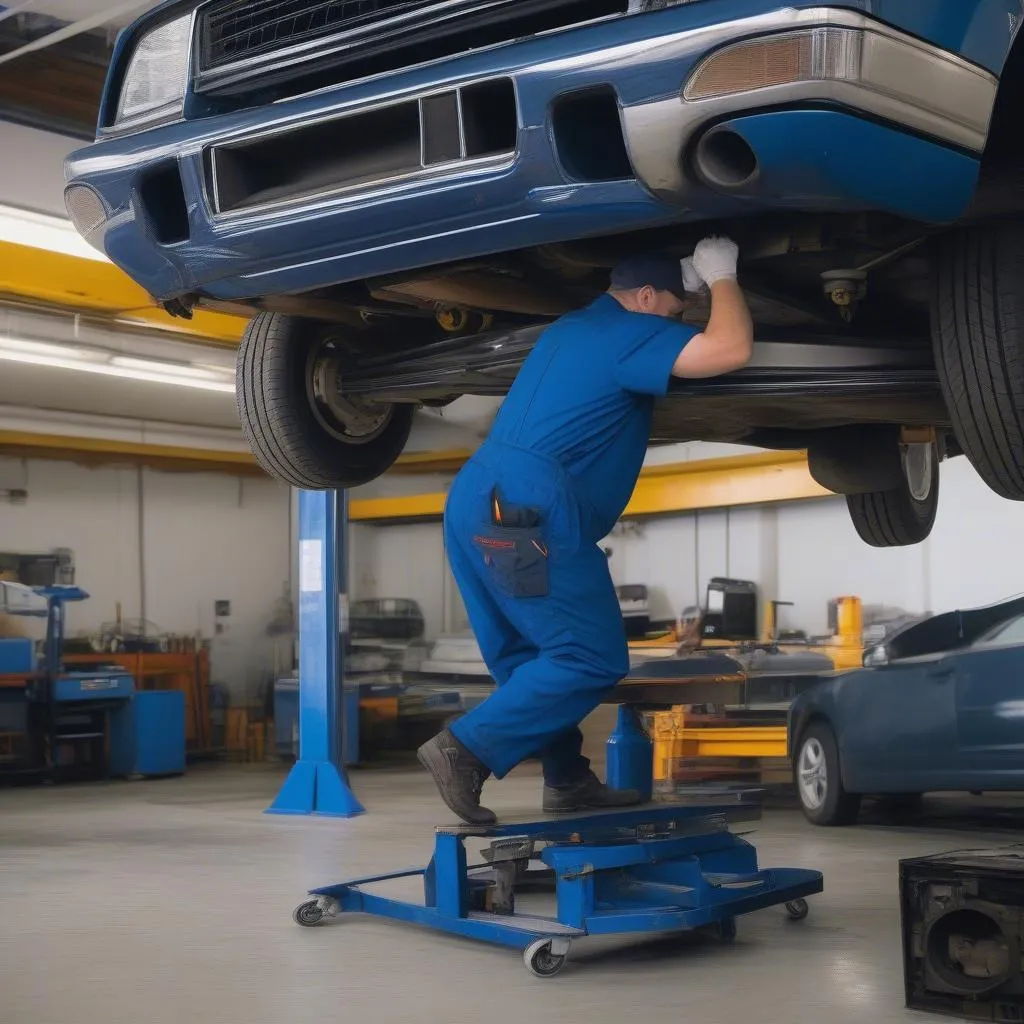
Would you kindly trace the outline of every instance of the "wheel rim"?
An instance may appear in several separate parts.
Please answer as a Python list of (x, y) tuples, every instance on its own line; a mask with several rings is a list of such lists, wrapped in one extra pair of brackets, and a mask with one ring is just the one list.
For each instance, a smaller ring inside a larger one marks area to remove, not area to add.
[(798, 767), (799, 787), (801, 799), (805, 807), (812, 810), (817, 810), (823, 805), (827, 796), (827, 772), (824, 749), (820, 741), (813, 737), (806, 740), (801, 749)]
[(394, 404), (379, 402), (361, 395), (342, 395), (338, 357), (333, 346), (327, 343), (317, 352), (312, 353), (307, 368), (307, 394), (313, 415), (324, 430), (332, 436), (348, 445), (363, 445), (372, 442), (382, 434), (390, 422), (394, 411)]
[(319, 906), (315, 903), (308, 903), (299, 908), (298, 917), (304, 922), (309, 923), (317, 923), (323, 918), (323, 912)]
[(930, 442), (901, 445), (901, 457), (904, 474), (911, 497), (918, 502), (926, 502), (932, 492), (934, 447)]
[(559, 970), (564, 960), (564, 956), (553, 954), (548, 946), (539, 951), (534, 955), (533, 962), (534, 967), (541, 973), (546, 973)]

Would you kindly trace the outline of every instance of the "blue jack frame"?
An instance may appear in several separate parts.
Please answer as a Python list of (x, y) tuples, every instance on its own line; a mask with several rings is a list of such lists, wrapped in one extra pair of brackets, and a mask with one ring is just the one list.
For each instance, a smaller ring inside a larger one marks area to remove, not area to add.
[[(781, 903), (796, 920), (807, 916), (806, 897), (823, 890), (820, 872), (794, 868), (759, 869), (755, 848), (733, 832), (731, 825), (760, 812), (734, 795), (729, 803), (652, 804), (638, 809), (476, 828), (467, 826), (437, 827), (433, 857), (425, 867), (360, 878), (313, 890), (292, 916), (301, 925), (314, 926), (343, 911), (377, 915), (522, 950), (527, 968), (538, 977), (551, 977), (565, 967), (571, 940), (590, 935), (713, 929), (724, 941), (734, 937), (736, 917)], [(349, 817), (364, 811), (347, 784), (346, 753), (357, 719), (343, 684), (343, 633), (347, 631), (345, 558), (347, 508), (343, 493), (302, 491), (299, 496), (299, 757), (268, 813)], [(634, 707), (620, 707), (617, 726), (608, 743), (608, 778), (616, 786), (651, 793), (652, 748)], [(367, 890), (376, 883), (417, 876), (423, 880), (423, 902), (400, 901)], [(516, 912), (516, 893), (539, 886), (554, 895), (555, 916)], [(469, 867), (465, 841), (470, 838), (485, 842), (484, 863)]]
[[(759, 869), (755, 848), (732, 831), (734, 824), (759, 816), (758, 808), (735, 801), (727, 804), (653, 805), (640, 809), (474, 828), (470, 826), (437, 827), (432, 861), (425, 867), (361, 878), (313, 890), (292, 916), (299, 925), (315, 926), (345, 911), (387, 917), (470, 938), (524, 950), (525, 966), (538, 977), (551, 977), (564, 967), (572, 940), (590, 935), (711, 929), (726, 942), (734, 938), (736, 917), (782, 903), (793, 919), (803, 919), (808, 913), (805, 897), (823, 891), (821, 872), (796, 868)], [(421, 904), (369, 893), (367, 885), (421, 875), (425, 893)], [(539, 887), (554, 891), (555, 917), (515, 913), (515, 893)], [(482, 865), (467, 866), (466, 838), (489, 840)]]
[(347, 630), (347, 575), (345, 561), (347, 553), (347, 497), (343, 491), (300, 491), (299, 502), (299, 757), (267, 814), (352, 817), (365, 811), (349, 787), (345, 766), (356, 754), (347, 750), (358, 727), (358, 698), (343, 690), (343, 650), (340, 633)]

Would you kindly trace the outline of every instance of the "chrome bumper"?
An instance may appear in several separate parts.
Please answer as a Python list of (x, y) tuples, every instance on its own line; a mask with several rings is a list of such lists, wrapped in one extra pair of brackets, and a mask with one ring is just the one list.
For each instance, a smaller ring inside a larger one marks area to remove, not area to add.
[[(702, 127), (731, 114), (756, 112), (758, 108), (811, 103), (837, 104), (978, 154), (984, 149), (998, 85), (995, 75), (956, 56), (860, 14), (846, 10), (821, 8), (804, 10), (790, 9), (679, 34), (636, 50), (636, 63), (667, 50), (680, 58), (783, 33), (837, 27), (855, 32), (860, 40), (860, 71), (857, 79), (800, 81), (705, 99), (686, 99), (684, 86), (679, 95), (661, 101), (623, 107), (622, 116), (628, 150), (638, 176), (655, 194), (678, 195), (685, 187), (682, 155)], [(690, 80), (701, 72), (698, 64)]]

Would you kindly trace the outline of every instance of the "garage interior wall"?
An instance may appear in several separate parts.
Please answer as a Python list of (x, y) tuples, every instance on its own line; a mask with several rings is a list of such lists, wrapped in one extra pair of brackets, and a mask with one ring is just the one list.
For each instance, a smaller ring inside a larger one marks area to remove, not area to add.
[(81, 147), (85, 143), (53, 133), (39, 130), (8, 122), (0, 122), (0, 145), (6, 153), (17, 154), (17, 159), (6, 161), (2, 189), (4, 202), (16, 207), (28, 209), (63, 217), (67, 216), (63, 201), (63, 163), (69, 153)]
[[(264, 634), (279, 598), (289, 592), (292, 562), (290, 490), (269, 480), (208, 474), (164, 473), (127, 466), (89, 468), (62, 461), (0, 459), (0, 489), (22, 489), (28, 492), (25, 504), (12, 504), (0, 494), (0, 550), (33, 553), (66, 546), (75, 554), (76, 581), (92, 598), (68, 607), (69, 631), (91, 631), (114, 619), (118, 600), (127, 619), (144, 617), (165, 633), (200, 634), (211, 639), (211, 673), (214, 681), (226, 684), (235, 703), (255, 699), (259, 686), (274, 670), (274, 642)], [(216, 619), (213, 606), (216, 600), (230, 600), (230, 616)]]
[[(834, 596), (857, 595), (868, 605), (880, 605), (916, 613), (982, 605), (1024, 592), (1024, 528), (1024, 505), (999, 498), (987, 489), (964, 458), (958, 458), (942, 465), (942, 499), (933, 535), (920, 546), (879, 550), (865, 545), (855, 534), (842, 497), (734, 508), (621, 523), (602, 545), (611, 549), (610, 567), (616, 584), (643, 583), (649, 587), (652, 617), (672, 618), (685, 607), (703, 602), (707, 580), (716, 575), (756, 581), (763, 601), (775, 599), (794, 603), (781, 611), (781, 626), (819, 635), (827, 632), (827, 604)], [(422, 605), (429, 637), (464, 627), (464, 613), (444, 561), (441, 529), (437, 523), (383, 526), (359, 525), (353, 527), (352, 597), (412, 597)]]

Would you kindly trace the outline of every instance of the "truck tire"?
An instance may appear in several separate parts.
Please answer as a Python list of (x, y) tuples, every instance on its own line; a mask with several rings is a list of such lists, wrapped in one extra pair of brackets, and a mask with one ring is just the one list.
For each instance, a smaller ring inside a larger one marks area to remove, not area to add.
[(932, 281), (931, 320), (935, 359), (957, 442), (985, 483), (996, 493), (1011, 500), (1024, 500), (1024, 222), (1018, 218), (961, 229), (945, 237), (939, 245)]
[(351, 488), (369, 482), (386, 471), (403, 450), (411, 429), (414, 406), (370, 402), (359, 398), (329, 405), (317, 397), (313, 383), (314, 359), (326, 328), (313, 321), (266, 312), (251, 320), (240, 344), (236, 365), (236, 398), (242, 430), (259, 464), (270, 476), (299, 489), (316, 490)]
[(910, 445), (916, 459), (926, 458), (926, 462), (917, 462), (905, 470), (903, 480), (896, 487), (881, 491), (846, 495), (848, 510), (855, 529), (862, 540), (873, 547), (892, 547), (914, 545), (926, 539), (931, 532), (937, 512), (939, 496), (939, 458), (934, 445)]

